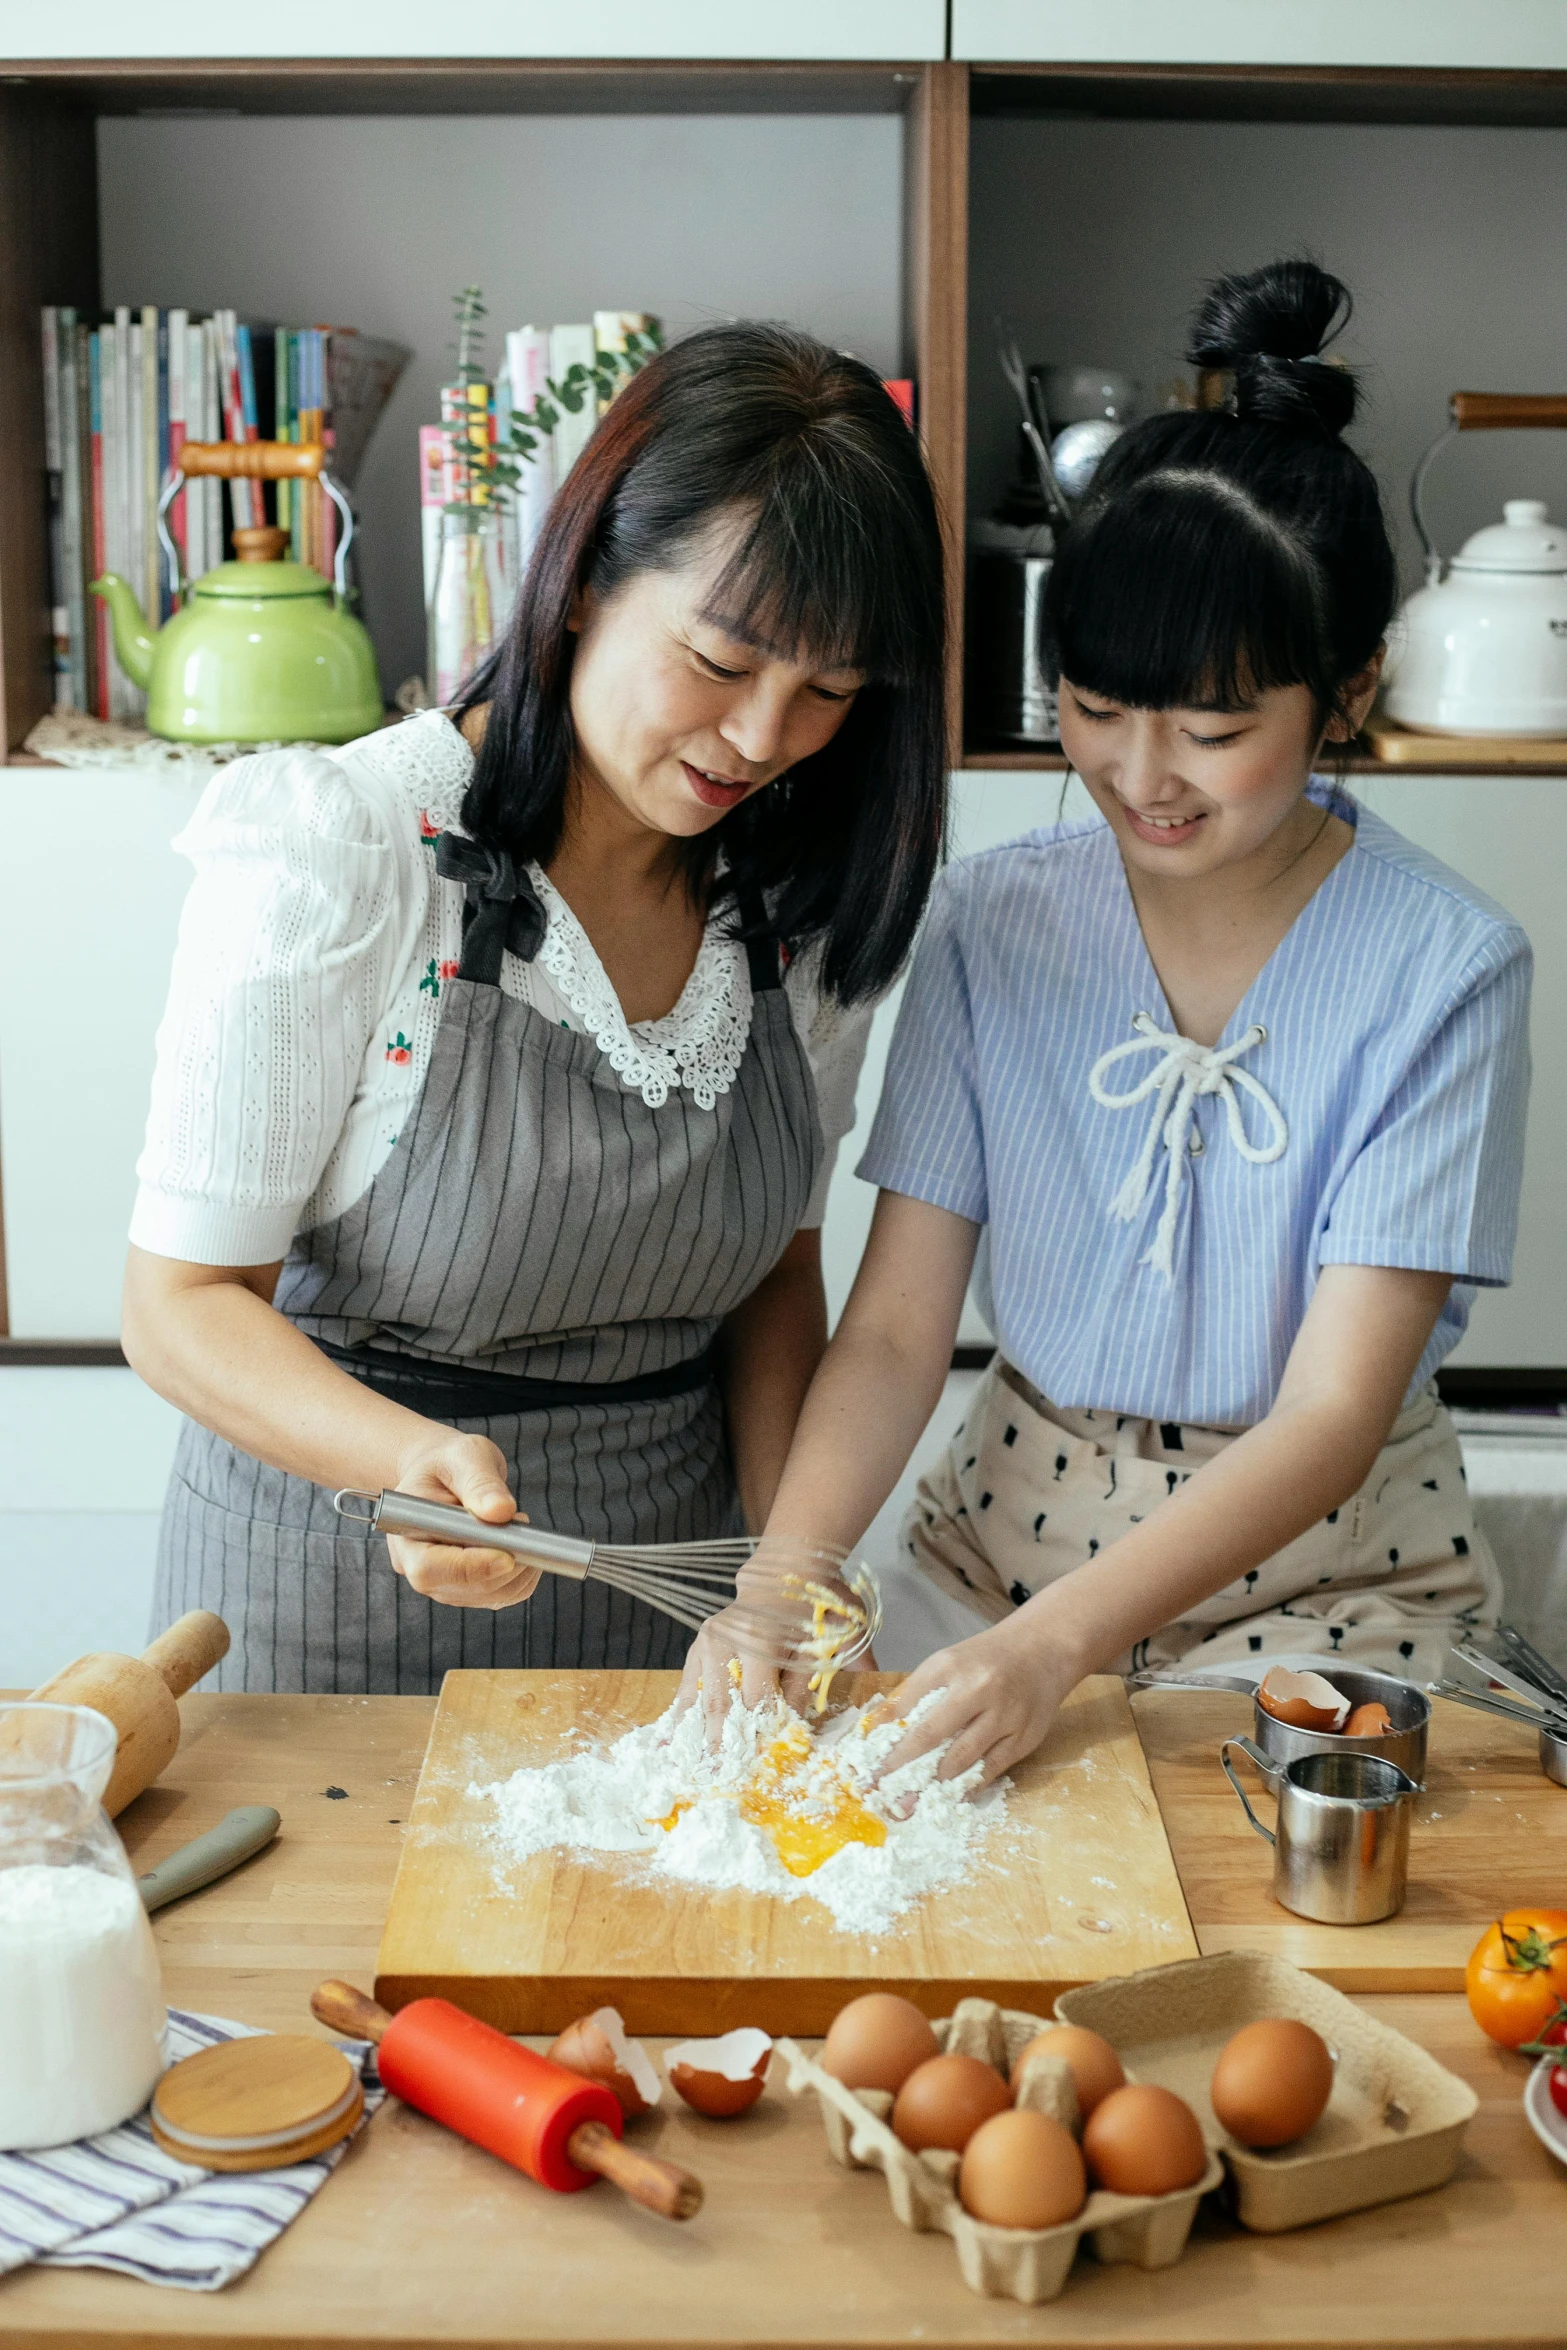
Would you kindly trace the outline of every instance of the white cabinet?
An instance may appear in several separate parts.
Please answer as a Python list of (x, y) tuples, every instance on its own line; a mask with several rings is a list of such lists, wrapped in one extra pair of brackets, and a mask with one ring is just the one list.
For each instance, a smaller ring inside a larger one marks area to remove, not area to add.
[(1567, 9), (1560, 0), (1498, 0), (1487, 9), (1465, 0), (1179, 0), (1103, 0), (1091, 10), (1076, 0), (953, 0), (951, 56), (977, 63), (1134, 63), (1560, 70), (1567, 67)]
[(200, 787), (183, 778), (132, 770), (86, 771), (11, 766), (0, 770), (0, 925), (10, 977), (0, 996), (0, 1137), (11, 1336), (102, 1339), (115, 1336), (135, 1169), (145, 1124), (156, 1028), (163, 1006), (178, 918), (191, 868), (169, 845), (194, 806)]
[(670, 60), (921, 61), (945, 56), (945, 0), (792, 0), (788, 7), (724, 0), (587, 0), (472, 0), (449, 15), (420, 0), (275, 0), (261, 12), (210, 10), (196, 29), (187, 0), (146, 0), (129, 10), (116, 0), (77, 0), (69, 9), (7, 7), (0, 42), (8, 58), (214, 59), (403, 57)]

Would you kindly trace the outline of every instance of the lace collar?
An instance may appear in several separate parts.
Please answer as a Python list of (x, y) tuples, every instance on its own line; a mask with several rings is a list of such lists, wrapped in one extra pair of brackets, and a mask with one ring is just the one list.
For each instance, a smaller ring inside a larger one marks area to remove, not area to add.
[(639, 1091), (649, 1107), (660, 1107), (674, 1088), (685, 1086), (700, 1109), (710, 1110), (734, 1082), (749, 1039), (753, 1005), (745, 947), (709, 921), (692, 971), (674, 1008), (659, 1019), (629, 1024), (592, 944), (572, 910), (537, 864), (527, 868), (549, 919), (537, 960), (627, 1087)]
[[(660, 1019), (629, 1024), (592, 944), (568, 904), (535, 862), (527, 868), (547, 917), (546, 933), (536, 959), (571, 1012), (584, 1026), (628, 1089), (639, 1091), (650, 1108), (662, 1107), (673, 1089), (684, 1086), (700, 1109), (710, 1110), (735, 1081), (749, 1038), (753, 1008), (746, 949), (709, 921), (692, 972), (674, 1008)], [(432, 829), (459, 829), (459, 812), (473, 766), (472, 750), (445, 713), (429, 710), (374, 739), (414, 783)]]

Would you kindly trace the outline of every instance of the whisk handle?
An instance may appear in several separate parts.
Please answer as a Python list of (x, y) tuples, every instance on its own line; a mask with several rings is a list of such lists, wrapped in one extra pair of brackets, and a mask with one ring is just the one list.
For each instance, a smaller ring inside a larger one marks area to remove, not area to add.
[(499, 1549), (568, 1579), (585, 1580), (597, 1548), (591, 1540), (569, 1537), (519, 1521), (504, 1525), (489, 1525), (455, 1505), (441, 1504), (393, 1490), (375, 1494), (345, 1488), (334, 1495), (334, 1507), (340, 1516), (385, 1534), (411, 1534), (461, 1546)]

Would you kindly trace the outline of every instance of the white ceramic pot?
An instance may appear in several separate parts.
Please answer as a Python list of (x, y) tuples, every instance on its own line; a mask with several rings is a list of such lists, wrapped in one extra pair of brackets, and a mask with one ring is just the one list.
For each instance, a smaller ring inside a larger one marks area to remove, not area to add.
[(1455, 558), (1446, 578), (1421, 589), (1403, 607), (1390, 638), (1386, 708), (1392, 719), (1415, 730), (1444, 734), (1567, 737), (1567, 529), (1552, 522), (1541, 501), (1519, 499), (1504, 504), (1504, 521), (1475, 533)]

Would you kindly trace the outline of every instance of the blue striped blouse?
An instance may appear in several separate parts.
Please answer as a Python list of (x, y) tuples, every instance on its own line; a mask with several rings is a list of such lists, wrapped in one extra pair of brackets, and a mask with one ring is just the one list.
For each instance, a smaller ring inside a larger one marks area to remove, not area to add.
[[(1057, 824), (948, 868), (938, 885), (900, 1014), (881, 1103), (859, 1175), (986, 1226), (978, 1287), (1002, 1351), (1055, 1403), (1223, 1427), (1251, 1426), (1269, 1411), (1321, 1265), (1337, 1262), (1452, 1272), (1457, 1279), (1410, 1388), (1413, 1395), (1462, 1336), (1475, 1288), (1511, 1279), (1529, 1076), (1527, 1025), (1531, 954), (1524, 932), (1498, 906), (1346, 795), (1314, 783), (1312, 793), (1355, 826), (1356, 837), (1253, 983), (1211, 1056), (1190, 1048), (1185, 1067), (1223, 1089), (1196, 1093), (1174, 1178), (1166, 1138), (1183, 1111), (1176, 1027), (1143, 942), (1113, 834), (1100, 816)], [(1105, 1104), (1164, 1071), (1168, 1087), (1118, 1108)]]

